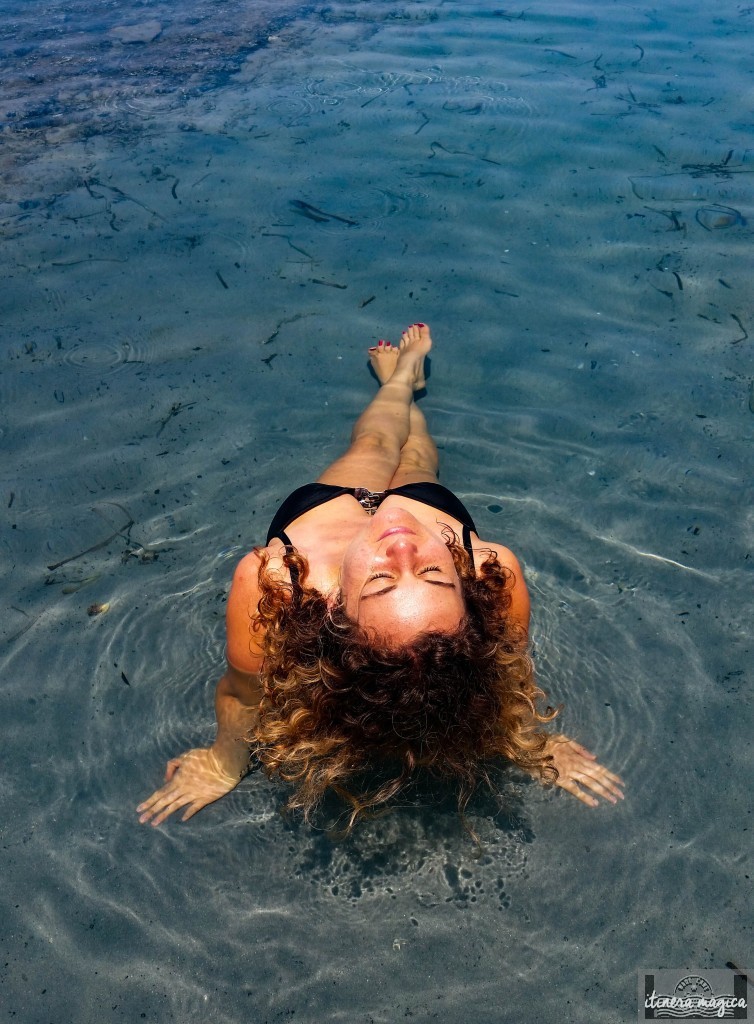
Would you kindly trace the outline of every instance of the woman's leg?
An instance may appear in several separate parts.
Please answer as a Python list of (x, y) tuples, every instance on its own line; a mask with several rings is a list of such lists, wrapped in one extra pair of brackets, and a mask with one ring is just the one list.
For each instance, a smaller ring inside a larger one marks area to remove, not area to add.
[[(437, 448), (428, 431), (425, 417), (414, 400), (409, 409), (409, 431), (408, 436), (400, 452), (400, 459), (389, 485), (391, 489), (410, 483), (427, 482), (437, 482), (438, 466)], [(374, 370), (381, 384), (386, 383), (394, 372), (400, 350), (382, 342), (379, 347), (370, 349), (370, 359)], [(423, 366), (420, 381), (415, 390), (425, 386)]]
[(403, 334), (396, 358), (392, 347), (378, 346), (382, 350), (372, 361), (376, 371), (375, 359), (379, 360), (380, 372), (384, 377), (387, 364), (395, 365), (391, 375), (384, 380), (377, 395), (358, 419), (353, 429), (349, 449), (320, 476), (318, 482), (350, 487), (362, 486), (375, 491), (388, 489), (400, 464), (402, 449), (409, 439), (411, 428), (411, 410), (413, 403), (413, 390), (423, 386), (423, 361), (431, 346), (431, 337), (425, 325), (414, 325)]
[(437, 482), (439, 464), (437, 446), (428, 432), (425, 416), (414, 402), (410, 408), (410, 426), (409, 435), (400, 453), (400, 460), (389, 486), (392, 489), (411, 483), (426, 482)]

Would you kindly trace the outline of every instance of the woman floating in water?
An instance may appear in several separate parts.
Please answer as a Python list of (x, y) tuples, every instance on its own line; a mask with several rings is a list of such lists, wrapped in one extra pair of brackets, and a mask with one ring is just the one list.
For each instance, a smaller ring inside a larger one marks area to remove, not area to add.
[[(183, 807), (183, 821), (232, 790), (247, 772), (251, 755), (267, 772), (297, 785), (288, 806), (310, 812), (330, 788), (349, 805), (349, 823), (392, 798), (420, 767), (457, 782), (461, 810), (495, 758), (505, 758), (546, 782), (553, 782), (590, 806), (622, 798), (622, 781), (573, 740), (541, 730), (558, 712), (536, 708), (544, 694), (536, 685), (528, 652), (529, 598), (520, 565), (509, 548), (479, 539), (469, 512), (455, 495), (437, 482), (438, 452), (413, 396), (424, 384), (424, 360), (431, 347), (430, 329), (419, 323), (405, 331), (398, 347), (382, 341), (368, 353), (381, 387), (353, 428), (350, 448), (313, 483), (295, 490), (276, 512), (264, 547), (256, 548), (238, 564), (227, 604), (227, 668), (216, 690), (217, 737), (211, 747), (191, 750), (168, 762), (164, 785), (137, 808), (141, 821), (157, 825)], [(353, 782), (377, 763), (388, 768), (389, 779), (359, 792)]]

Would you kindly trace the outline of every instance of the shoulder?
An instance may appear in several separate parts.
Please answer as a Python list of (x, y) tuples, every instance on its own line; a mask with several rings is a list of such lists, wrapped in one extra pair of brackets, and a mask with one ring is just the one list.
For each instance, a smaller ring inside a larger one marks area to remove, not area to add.
[(486, 554), (491, 551), (495, 553), (500, 564), (505, 568), (509, 569), (515, 578), (523, 581), (523, 569), (519, 560), (512, 550), (501, 544), (483, 541), (474, 542), (475, 561), (479, 566), (484, 560)]
[(247, 554), (240, 560), (235, 569), (233, 579), (233, 587), (242, 588), (254, 585), (258, 587), (258, 577), (259, 569), (262, 563), (261, 554), (269, 549), (264, 548), (257, 548)]
[(511, 573), (511, 587), (509, 592), (511, 600), (509, 612), (510, 617), (519, 623), (528, 633), (530, 618), (530, 598), (521, 563), (515, 554), (508, 548), (500, 544), (484, 542), (474, 545), (477, 567), (484, 560), (485, 554), (490, 551), (495, 553), (500, 564)]
[(244, 556), (236, 567), (226, 607), (227, 655), (228, 662), (237, 670), (249, 673), (258, 672), (262, 666), (261, 639), (253, 628), (253, 619), (256, 615), (260, 596), (259, 579), (259, 570), (262, 563), (261, 552), (267, 549), (257, 549)]

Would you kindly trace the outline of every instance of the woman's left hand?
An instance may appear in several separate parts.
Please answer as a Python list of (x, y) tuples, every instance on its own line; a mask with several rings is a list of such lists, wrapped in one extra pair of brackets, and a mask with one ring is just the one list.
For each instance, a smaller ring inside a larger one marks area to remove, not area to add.
[(578, 743), (561, 734), (549, 736), (545, 753), (552, 755), (552, 762), (559, 774), (556, 784), (589, 806), (597, 806), (599, 802), (594, 793), (614, 804), (620, 799), (624, 799), (622, 779), (597, 762), (595, 755)]

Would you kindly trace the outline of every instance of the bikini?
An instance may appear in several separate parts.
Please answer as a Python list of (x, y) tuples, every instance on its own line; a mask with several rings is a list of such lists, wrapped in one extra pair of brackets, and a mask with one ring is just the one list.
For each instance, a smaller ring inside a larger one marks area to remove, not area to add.
[[(296, 489), (285, 499), (275, 514), (267, 534), (267, 544), (277, 537), (290, 549), (294, 547), (285, 531), (288, 526), (305, 513), (342, 495), (351, 495), (370, 515), (374, 514), (386, 497), (396, 495), (418, 501), (450, 516), (462, 524), (462, 542), (474, 565), (474, 557), (470, 533), (477, 533), (473, 519), (463, 503), (447, 488), (437, 483), (419, 482), (379, 492), (372, 492), (365, 488), (351, 488), (319, 483), (310, 483)], [(292, 584), (298, 584), (298, 573), (295, 567), (290, 567)]]

